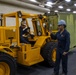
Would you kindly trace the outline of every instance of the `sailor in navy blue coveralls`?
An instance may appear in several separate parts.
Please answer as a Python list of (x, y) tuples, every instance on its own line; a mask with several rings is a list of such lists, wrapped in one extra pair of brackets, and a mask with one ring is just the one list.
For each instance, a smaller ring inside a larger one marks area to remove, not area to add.
[(56, 55), (56, 60), (54, 70), (54, 74), (52, 75), (59, 75), (60, 62), (62, 59), (62, 74), (60, 75), (67, 75), (67, 71), (68, 73), (67, 69), (68, 55), (69, 48), (70, 44), (70, 36), (69, 32), (65, 29), (66, 25), (66, 22), (64, 20), (60, 20), (58, 23), (58, 26), (59, 30), (55, 35), (51, 34), (51, 38), (53, 39), (57, 39), (58, 41), (58, 43)]
[(21, 21), (21, 26), (19, 27), (20, 35), (20, 43), (27, 43), (28, 45), (29, 42), (27, 37), (24, 37), (24, 34), (27, 34), (25, 35), (29, 34), (28, 29), (27, 27), (26, 29), (26, 21), (24, 20)]

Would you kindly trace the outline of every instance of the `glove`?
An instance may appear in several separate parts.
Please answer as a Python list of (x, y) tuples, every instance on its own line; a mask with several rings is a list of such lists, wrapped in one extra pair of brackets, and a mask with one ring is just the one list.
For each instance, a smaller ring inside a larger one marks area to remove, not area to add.
[(29, 27), (26, 29), (29, 34), (30, 31), (30, 27)]
[(27, 29), (30, 29), (30, 27), (27, 27)]

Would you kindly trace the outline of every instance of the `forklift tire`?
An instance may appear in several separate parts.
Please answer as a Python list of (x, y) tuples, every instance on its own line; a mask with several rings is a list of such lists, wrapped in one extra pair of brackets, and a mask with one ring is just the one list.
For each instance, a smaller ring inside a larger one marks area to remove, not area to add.
[(55, 42), (49, 42), (47, 43), (43, 46), (41, 50), (41, 54), (44, 59), (44, 60), (47, 64), (49, 67), (54, 67), (56, 59), (56, 53), (57, 43)]
[(16, 63), (15, 59), (11, 56), (3, 52), (0, 52), (0, 75), (16, 75)]

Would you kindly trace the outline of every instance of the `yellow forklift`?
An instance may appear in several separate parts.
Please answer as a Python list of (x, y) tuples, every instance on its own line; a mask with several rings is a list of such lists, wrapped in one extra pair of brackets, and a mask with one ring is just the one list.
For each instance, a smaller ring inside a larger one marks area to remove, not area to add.
[[(23, 65), (30, 66), (36, 64), (40, 62), (45, 61), (50, 65), (48, 66), (54, 66), (54, 64), (56, 60), (56, 46), (57, 46), (56, 42), (51, 39), (50, 34), (47, 28), (47, 22), (44, 16), (36, 14), (30, 14), (20, 11), (15, 12), (6, 14), (3, 14), (3, 22), (2, 24), (4, 25), (0, 26), (0, 75), (16, 75), (16, 63), (22, 64)], [(27, 27), (30, 27), (30, 29), (29, 33), (33, 35), (28, 37), (28, 38), (30, 42), (30, 44), (22, 43), (20, 43), (20, 38), (19, 34), (20, 36), (19, 30), (20, 22), (22, 19), (26, 19)], [(45, 27), (44, 25), (45, 23)]]

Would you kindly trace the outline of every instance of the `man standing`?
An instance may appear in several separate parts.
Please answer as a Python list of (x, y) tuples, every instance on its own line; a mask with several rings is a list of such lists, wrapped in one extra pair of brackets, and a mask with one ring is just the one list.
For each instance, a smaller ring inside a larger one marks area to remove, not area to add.
[(51, 38), (55, 40), (57, 39), (58, 40), (58, 44), (56, 54), (56, 60), (54, 70), (54, 74), (52, 75), (59, 75), (59, 72), (60, 62), (62, 59), (62, 74), (60, 75), (67, 75), (68, 70), (67, 69), (68, 57), (68, 53), (70, 45), (70, 36), (69, 32), (65, 29), (66, 27), (66, 22), (64, 20), (60, 20), (58, 23), (58, 31), (55, 35), (51, 34)]

